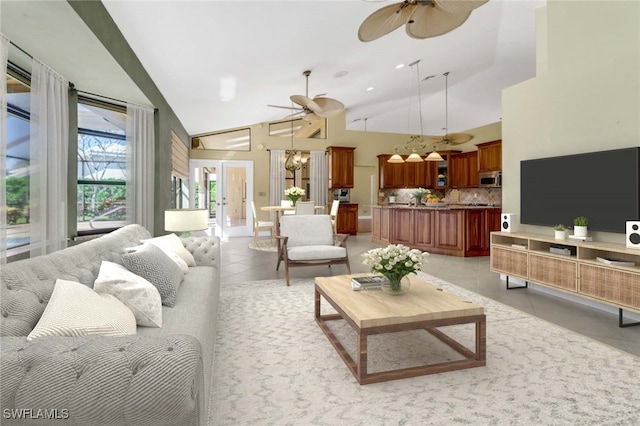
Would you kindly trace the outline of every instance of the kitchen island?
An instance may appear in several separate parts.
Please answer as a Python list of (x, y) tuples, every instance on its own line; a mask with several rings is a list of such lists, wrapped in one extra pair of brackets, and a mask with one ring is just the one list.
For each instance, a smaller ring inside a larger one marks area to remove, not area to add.
[(500, 220), (501, 208), (496, 206), (482, 206), (458, 204), (435, 203), (431, 205), (410, 206), (406, 205), (378, 205), (372, 206), (372, 241), (378, 244), (401, 244), (427, 252), (463, 257), (486, 256), (490, 255), (490, 232), (500, 230)]

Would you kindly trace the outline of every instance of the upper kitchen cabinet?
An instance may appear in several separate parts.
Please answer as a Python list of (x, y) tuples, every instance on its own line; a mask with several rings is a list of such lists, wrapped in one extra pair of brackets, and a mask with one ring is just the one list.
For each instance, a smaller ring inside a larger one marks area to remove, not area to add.
[(328, 156), (328, 170), (329, 174), (328, 183), (330, 189), (341, 188), (354, 188), (354, 152), (355, 148), (331, 146), (327, 148)]
[(498, 171), (502, 170), (502, 145), (501, 140), (495, 140), (497, 141), (488, 142), (477, 145), (478, 149), (478, 172), (493, 171)]
[(478, 151), (473, 151), (469, 152), (452, 155), (450, 161), (450, 171), (449, 173), (451, 178), (449, 188), (467, 188), (478, 187)]
[(433, 188), (440, 189), (446, 189), (451, 187), (451, 171), (452, 173), (451, 161), (452, 155), (456, 155), (460, 151), (437, 151), (444, 160), (440, 161), (426, 162), (431, 164), (429, 166), (432, 176)]
[(379, 169), (379, 189), (392, 189), (405, 188), (405, 163), (389, 163), (388, 161), (391, 156), (392, 155), (385, 154), (381, 155), (378, 155)]

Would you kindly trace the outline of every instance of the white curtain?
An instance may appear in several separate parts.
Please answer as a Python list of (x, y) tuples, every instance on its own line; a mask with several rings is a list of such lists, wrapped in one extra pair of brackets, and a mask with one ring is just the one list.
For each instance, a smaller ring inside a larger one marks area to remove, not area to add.
[(67, 231), (67, 201), (69, 126), (68, 92), (69, 85), (66, 79), (35, 58), (32, 62), (31, 84), (30, 153), (30, 219), (31, 257), (52, 252), (66, 247)]
[(154, 109), (142, 106), (127, 103), (127, 123), (126, 127), (127, 149), (127, 177), (126, 181), (127, 195), (127, 222), (140, 224), (153, 233), (154, 217), (154, 147), (155, 143), (154, 128)]
[(310, 199), (314, 201), (316, 205), (327, 206), (328, 202), (327, 185), (328, 177), (326, 157), (325, 151), (310, 151)]
[(2, 77), (0, 84), (0, 179), (0, 266), (6, 263), (7, 234), (6, 199), (6, 164), (7, 142), (7, 102), (6, 97), (7, 93), (6, 80), (6, 75), (9, 41), (4, 35), (0, 33), (0, 69)]
[(279, 206), (281, 200), (285, 198), (284, 192), (285, 190), (285, 150), (270, 150), (270, 185), (269, 204), (275, 206)]

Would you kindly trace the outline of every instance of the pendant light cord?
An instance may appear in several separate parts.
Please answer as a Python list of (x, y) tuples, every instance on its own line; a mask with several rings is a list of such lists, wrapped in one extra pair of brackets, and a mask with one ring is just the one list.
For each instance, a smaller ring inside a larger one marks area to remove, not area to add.
[(448, 133), (448, 78), (449, 72), (445, 72), (443, 75), (445, 76), (445, 130), (445, 138)]

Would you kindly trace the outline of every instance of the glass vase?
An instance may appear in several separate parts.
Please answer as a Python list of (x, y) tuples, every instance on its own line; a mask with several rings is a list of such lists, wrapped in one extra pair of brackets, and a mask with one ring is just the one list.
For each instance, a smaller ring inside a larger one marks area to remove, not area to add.
[(384, 292), (391, 295), (401, 295), (406, 293), (410, 290), (411, 283), (407, 274), (399, 279), (395, 278), (391, 278), (387, 277), (390, 283), (382, 284), (381, 289)]

